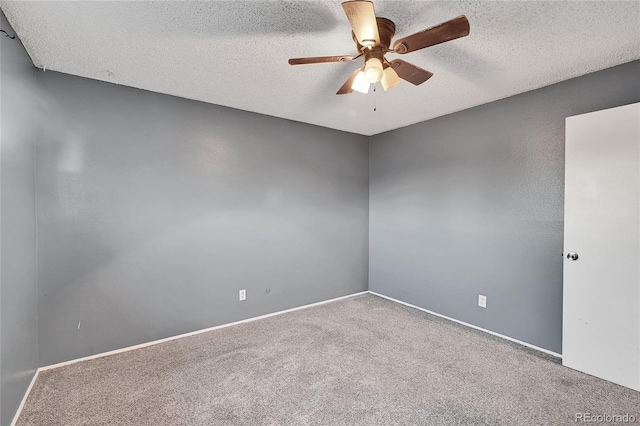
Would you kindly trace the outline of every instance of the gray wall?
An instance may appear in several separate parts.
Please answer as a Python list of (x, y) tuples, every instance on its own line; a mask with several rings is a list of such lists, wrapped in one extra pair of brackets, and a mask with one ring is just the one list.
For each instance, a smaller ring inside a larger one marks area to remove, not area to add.
[[(36, 239), (34, 166), (36, 70), (18, 39), (12, 40), (0, 33), (0, 234), (0, 354), (0, 424), (5, 425), (9, 424), (28, 386), (37, 366), (36, 279)], [(0, 11), (0, 29), (15, 34)]]
[[(613, 68), (373, 137), (370, 148), (370, 290), (434, 311), (441, 314), (557, 352), (561, 352), (564, 159), (564, 117), (640, 101), (640, 60)], [(477, 307), (478, 294), (488, 295), (487, 309)]]
[[(358, 292), (368, 290), (368, 137), (361, 136), (52, 72), (39, 72), (38, 99), (39, 123), (37, 152), (39, 307), (39, 363), (46, 365)], [(247, 301), (238, 302), (238, 290), (247, 289)]]

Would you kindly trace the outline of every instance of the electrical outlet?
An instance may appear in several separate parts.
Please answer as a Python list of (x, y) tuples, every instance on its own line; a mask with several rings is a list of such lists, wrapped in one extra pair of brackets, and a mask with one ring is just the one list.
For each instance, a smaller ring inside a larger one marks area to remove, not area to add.
[(487, 296), (483, 295), (479, 295), (478, 298), (478, 306), (483, 307), (481, 308), (486, 308), (487, 300)]
[(247, 290), (243, 289), (239, 291), (239, 300), (242, 301), (246, 300), (246, 291)]

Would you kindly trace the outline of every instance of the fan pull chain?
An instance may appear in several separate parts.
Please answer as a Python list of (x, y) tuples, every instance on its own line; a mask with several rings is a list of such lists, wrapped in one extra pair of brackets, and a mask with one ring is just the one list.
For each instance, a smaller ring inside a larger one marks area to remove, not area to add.
[(375, 93), (376, 91), (376, 87), (375, 82), (373, 86), (374, 98), (373, 96), (374, 100), (374, 104), (373, 111), (376, 112), (377, 110), (376, 97)]

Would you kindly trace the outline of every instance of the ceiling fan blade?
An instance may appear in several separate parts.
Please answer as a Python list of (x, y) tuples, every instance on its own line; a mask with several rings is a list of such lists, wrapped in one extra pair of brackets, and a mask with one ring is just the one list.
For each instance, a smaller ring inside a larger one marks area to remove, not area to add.
[(378, 45), (380, 40), (376, 18), (373, 3), (369, 1), (360, 0), (344, 1), (342, 5), (346, 15), (352, 26), (353, 32), (359, 43), (364, 46), (371, 45)]
[(466, 16), (462, 15), (449, 21), (442, 23), (438, 25), (398, 40), (394, 44), (394, 52), (402, 54), (411, 52), (469, 35), (470, 29), (469, 22)]
[(292, 58), (287, 61), (291, 65), (317, 64), (318, 63), (343, 62), (353, 61), (356, 57), (349, 55), (344, 55), (342, 56), (330, 56), (316, 57), (296, 58)]
[(360, 68), (356, 70), (352, 73), (352, 74), (345, 82), (341, 87), (336, 94), (340, 95), (343, 94), (348, 94), (353, 92), (352, 86), (354, 81), (359, 73), (364, 70), (362, 69), (364, 68)]
[(396, 59), (392, 61), (391, 60), (390, 64), (400, 78), (405, 80), (417, 86), (423, 83), (433, 76), (433, 73), (418, 67), (405, 61), (398, 59)]

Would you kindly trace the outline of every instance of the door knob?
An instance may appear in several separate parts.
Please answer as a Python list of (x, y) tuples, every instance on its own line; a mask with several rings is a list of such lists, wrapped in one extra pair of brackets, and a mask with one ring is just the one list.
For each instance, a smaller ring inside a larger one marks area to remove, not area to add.
[(567, 255), (567, 259), (575, 261), (576, 260), (580, 257), (579, 256), (576, 252), (569, 252)]

